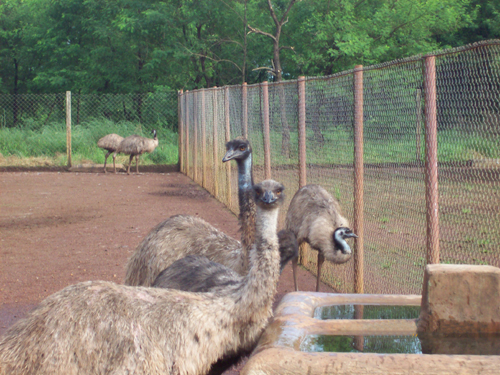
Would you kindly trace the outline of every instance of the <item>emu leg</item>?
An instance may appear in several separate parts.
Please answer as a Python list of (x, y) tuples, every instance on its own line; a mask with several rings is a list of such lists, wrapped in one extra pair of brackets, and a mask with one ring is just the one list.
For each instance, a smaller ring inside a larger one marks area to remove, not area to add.
[(297, 273), (298, 257), (299, 256), (292, 258), (292, 267), (294, 283), (295, 291), (298, 291)]
[(111, 153), (112, 152), (108, 152), (105, 157), (104, 168), (104, 173), (108, 172), (106, 171), (106, 167), (107, 159)]
[(317, 279), (316, 288), (316, 292), (319, 292), (320, 282), (321, 272), (321, 268), (323, 263), (325, 259), (324, 255), (320, 252), (318, 252), (317, 265)]
[(114, 172), (116, 175), (116, 168), (115, 164), (116, 154), (115, 152), (112, 157), (113, 157), (113, 162)]
[(129, 163), (127, 171), (128, 176), (130, 173), (130, 168), (132, 160), (134, 156), (134, 155), (131, 154), (130, 156)]
[(139, 163), (139, 157), (141, 156), (137, 155), (136, 156), (136, 173), (139, 174), (139, 171), (138, 167)]

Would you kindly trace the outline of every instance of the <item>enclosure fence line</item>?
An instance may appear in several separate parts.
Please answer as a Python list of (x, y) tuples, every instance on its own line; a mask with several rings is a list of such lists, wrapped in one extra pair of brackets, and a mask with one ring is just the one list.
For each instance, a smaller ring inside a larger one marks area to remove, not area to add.
[[(368, 67), (358, 66), (351, 70), (327, 77), (303, 77), (285, 82), (242, 85), (179, 92), (179, 161), (181, 171), (205, 188), (234, 212), (238, 213), (236, 171), (228, 162), (223, 167), (220, 159), (225, 151), (224, 144), (238, 135), (250, 139), (253, 151), (254, 174), (256, 181), (271, 178), (284, 183), (287, 188), (287, 201), (279, 216), (281, 227), (290, 200), (296, 190), (308, 183), (321, 184), (339, 200), (345, 214), (352, 219), (352, 228), (359, 237), (355, 242), (354, 261), (340, 265), (328, 265), (323, 280), (341, 292), (372, 293), (420, 293), (424, 265), (430, 263), (456, 263), (500, 265), (499, 213), (500, 191), (500, 40), (485, 42)], [(300, 262), (314, 273), (316, 267), (316, 252), (301, 246)], [(420, 141), (424, 130), (425, 144)]]

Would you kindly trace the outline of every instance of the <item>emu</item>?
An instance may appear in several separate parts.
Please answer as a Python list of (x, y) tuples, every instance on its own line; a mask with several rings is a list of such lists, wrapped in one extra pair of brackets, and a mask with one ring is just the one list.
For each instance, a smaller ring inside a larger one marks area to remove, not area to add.
[(279, 246), (276, 232), (279, 207), (283, 200), (283, 185), (269, 179), (254, 186), (256, 205), (256, 241), (251, 251), (249, 273), (236, 283), (213, 293), (190, 293), (171, 289), (132, 287), (104, 281), (89, 281), (70, 286), (48, 297), (26, 318), (15, 323), (0, 340), (0, 374), (84, 374), (107, 373), (166, 374), (204, 374), (217, 359), (245, 348), (256, 340), (272, 314), (272, 304), (279, 276)]
[(249, 143), (246, 139), (239, 137), (226, 144), (226, 153), (222, 161), (236, 160), (238, 165), (238, 191), (240, 211), (239, 217), (240, 229), (242, 233), (241, 243), (217, 229), (203, 220), (192, 216), (182, 215), (172, 216), (152, 229), (138, 246), (127, 263), (126, 270), (125, 284), (136, 286), (151, 286), (159, 273), (176, 261), (190, 254), (203, 255), (215, 262), (225, 265), (241, 275), (245, 275), (248, 270), (249, 259), (248, 252), (251, 245), (254, 241), (255, 225), (255, 203), (251, 197), (253, 184), (252, 171), (252, 151)]
[[(174, 262), (160, 273), (153, 282), (152, 287), (169, 288), (186, 291), (197, 292), (214, 292), (220, 288), (237, 283), (243, 277), (231, 269), (204, 256), (191, 254)], [(281, 230), (278, 235), (280, 258), (280, 275), (289, 261), (298, 256), (298, 246), (296, 238), (292, 232), (285, 230)]]
[(157, 133), (154, 128), (151, 133), (154, 135), (153, 139), (142, 137), (138, 135), (132, 135), (125, 138), (123, 140), (118, 146), (115, 152), (116, 153), (130, 154), (129, 164), (127, 170), (127, 174), (130, 174), (130, 168), (134, 155), (136, 160), (136, 172), (138, 175), (139, 171), (138, 167), (140, 155), (146, 152), (149, 153), (153, 152), (159, 143), (157, 137)]
[(105, 156), (104, 169), (104, 173), (106, 173), (106, 167), (107, 159), (112, 152), (113, 154), (113, 163), (114, 173), (116, 173), (116, 168), (115, 163), (116, 155), (115, 151), (116, 151), (119, 145), (123, 140), (124, 138), (116, 134), (108, 134), (98, 140), (97, 145), (98, 147), (103, 149), (107, 151), (107, 153)]
[[(349, 228), (348, 220), (341, 213), (340, 205), (322, 186), (310, 184), (303, 187), (297, 191), (289, 205), (285, 222), (285, 228), (295, 234), (299, 245), (305, 242), (309, 244), (311, 248), (318, 251), (316, 291), (319, 291), (321, 270), (324, 260), (339, 264), (347, 262), (352, 257), (352, 251), (345, 239), (357, 237)], [(292, 264), (295, 290), (298, 291), (297, 272), (298, 257), (294, 257)]]

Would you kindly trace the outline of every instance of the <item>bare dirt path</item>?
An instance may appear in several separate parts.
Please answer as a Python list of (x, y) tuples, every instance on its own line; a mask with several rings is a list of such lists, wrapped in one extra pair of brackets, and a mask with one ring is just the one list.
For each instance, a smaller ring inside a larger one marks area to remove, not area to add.
[[(148, 232), (157, 224), (172, 215), (186, 214), (199, 216), (235, 238), (239, 238), (237, 217), (221, 203), (187, 177), (179, 173), (146, 173), (138, 175), (89, 173), (40, 172), (0, 172), (0, 335), (18, 319), (22, 317), (47, 296), (69, 285), (88, 280), (105, 280), (123, 283), (125, 262), (131, 253)], [(276, 301), (293, 289), (291, 269), (288, 265), (281, 277)], [(299, 282), (302, 290), (314, 290), (314, 276), (301, 269)], [(323, 285), (321, 291), (327, 292), (332, 291), (328, 286)], [(239, 370), (233, 369), (225, 373), (237, 374)]]

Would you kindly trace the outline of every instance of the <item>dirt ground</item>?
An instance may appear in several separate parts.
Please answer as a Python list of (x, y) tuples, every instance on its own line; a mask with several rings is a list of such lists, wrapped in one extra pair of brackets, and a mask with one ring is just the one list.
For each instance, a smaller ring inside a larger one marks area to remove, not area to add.
[[(156, 224), (175, 214), (186, 214), (199, 216), (231, 236), (239, 238), (237, 218), (210, 194), (181, 173), (143, 173), (138, 175), (66, 172), (0, 172), (0, 336), (17, 320), (21, 318), (47, 296), (69, 285), (88, 280), (105, 280), (122, 283), (126, 261), (138, 244)], [(288, 264), (280, 279), (276, 303), (287, 293), (293, 290), (292, 268)], [(300, 268), (299, 283), (301, 290), (314, 290), (315, 277)], [(238, 374), (242, 364), (236, 368), (228, 370), (225, 374)], [(322, 285), (321, 292), (334, 292), (329, 286)]]

